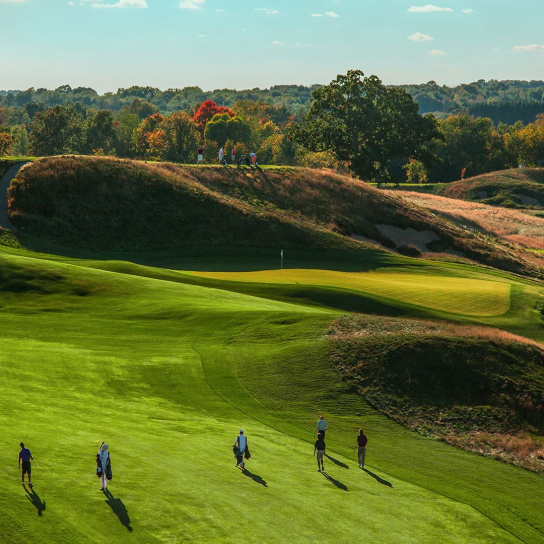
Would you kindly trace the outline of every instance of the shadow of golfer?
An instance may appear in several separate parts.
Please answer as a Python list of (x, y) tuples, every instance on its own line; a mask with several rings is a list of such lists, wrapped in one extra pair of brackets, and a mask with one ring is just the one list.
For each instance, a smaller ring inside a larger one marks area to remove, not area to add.
[(46, 503), (40, 499), (40, 498), (33, 488), (29, 491), (26, 486), (24, 488), (27, 495), (27, 499), (31, 502), (36, 509), (39, 516), (43, 516), (42, 515), (46, 508)]
[(393, 487), (392, 483), (380, 477), (374, 473), (365, 468), (361, 469), (372, 477), (379, 483), (388, 487), (393, 488)]
[(127, 509), (120, 498), (115, 498), (111, 492), (107, 489), (103, 492), (107, 499), (105, 501), (115, 514), (118, 518), (121, 523), (129, 532), (133, 531)]
[(338, 460), (326, 454), (325, 457), (336, 465), (346, 469), (349, 469), (349, 466)]
[(326, 473), (327, 472), (322, 471), (321, 473), (325, 478), (336, 486), (336, 487), (345, 491), (348, 491), (348, 487), (344, 484), (335, 479)]
[(242, 471), (243, 474), (251, 479), (257, 483), (264, 486), (264, 487), (268, 487), (267, 482), (261, 477), (251, 472), (247, 469), (243, 468)]

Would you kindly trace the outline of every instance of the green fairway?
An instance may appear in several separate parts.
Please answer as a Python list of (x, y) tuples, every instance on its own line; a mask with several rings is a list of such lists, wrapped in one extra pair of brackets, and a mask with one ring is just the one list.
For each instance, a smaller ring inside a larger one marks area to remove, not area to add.
[(319, 285), (337, 287), (358, 291), (403, 302), (449, 313), (473, 316), (495, 316), (504, 314), (510, 306), (510, 284), (477, 279), (450, 277), (445, 281), (444, 275), (438, 275), (392, 271), (381, 271), (361, 273), (351, 273), (326, 270), (310, 270), (290, 269), (285, 271), (271, 270), (252, 272), (220, 273), (216, 272), (198, 273), (198, 275), (211, 278), (232, 281), (289, 284)]
[[(273, 300), (224, 290), (185, 283), (191, 276), (146, 268), (116, 265), (55, 262), (7, 252), (0, 252), (0, 372), (3, 376), (0, 415), (4, 446), (0, 453), (4, 483), (0, 491), (0, 542), (239, 542), (242, 530), (244, 542), (312, 541), (345, 542), (361, 538), (373, 542), (532, 542), (544, 542), (544, 506), (541, 477), (526, 471), (472, 455), (407, 431), (375, 411), (341, 382), (327, 362), (324, 333), (338, 311)], [(510, 285), (533, 298), (538, 289), (477, 272), (474, 278), (452, 272), (441, 287), (438, 277), (405, 273), (414, 281), (412, 302), (425, 308), (492, 319), (499, 314), (523, 324), (531, 319), (513, 304), (509, 311)], [(372, 286), (364, 287), (356, 274), (290, 271), (309, 286), (330, 285), (376, 293), (405, 303), (400, 285), (401, 272), (371, 273)], [(110, 445), (114, 477), (110, 488), (115, 498), (106, 502), (94, 473), (94, 455), (102, 439)], [(319, 414), (329, 421), (327, 477), (314, 471), (313, 431)], [(29, 498), (21, 487), (15, 459), (21, 439), (31, 450), (37, 462), (33, 472), (36, 496)], [(245, 474), (235, 469), (231, 446), (240, 428), (246, 430), (252, 454)], [(358, 470), (352, 445), (361, 424), (369, 436), (367, 471)], [(449, 285), (454, 283), (460, 293), (457, 301)]]

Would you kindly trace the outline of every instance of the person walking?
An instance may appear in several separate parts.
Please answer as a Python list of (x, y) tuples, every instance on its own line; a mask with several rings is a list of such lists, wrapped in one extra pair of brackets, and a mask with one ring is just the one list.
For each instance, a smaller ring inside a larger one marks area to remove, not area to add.
[(251, 153), (251, 157), (252, 161), (254, 167), (257, 167), (258, 165), (257, 161), (257, 157), (256, 153)]
[(328, 428), (327, 424), (322, 415), (320, 418), (317, 422), (316, 429), (318, 434), (321, 432), (323, 436), (323, 440), (325, 437), (326, 431)]
[(108, 445), (103, 441), (99, 447), (98, 458), (100, 465), (101, 471), (100, 480), (101, 484), (100, 491), (106, 491), (108, 486), (108, 480), (111, 479), (111, 463), (109, 449)]
[(235, 448), (236, 466), (237, 467), (245, 468), (244, 455), (247, 459), (248, 447), (247, 438), (244, 434), (244, 430), (240, 430), (239, 436), (237, 437), (233, 446)]
[(234, 165), (236, 164), (236, 149), (234, 145), (231, 151), (231, 164)]
[(322, 432), (318, 432), (318, 437), (314, 445), (314, 454), (317, 458), (317, 463), (318, 467), (317, 471), (324, 471), (323, 461), (326, 451), (326, 445), (324, 439), (324, 435)]
[(203, 157), (204, 149), (202, 145), (200, 145), (197, 150), (198, 157), (197, 164), (203, 164)]
[(223, 165), (224, 153), (224, 149), (222, 146), (219, 151), (219, 164), (222, 165)]
[(365, 459), (366, 455), (367, 436), (364, 434), (363, 429), (359, 429), (359, 433), (357, 437), (357, 445), (358, 465), (360, 468), (364, 468)]
[(29, 487), (32, 489), (33, 485), (31, 482), (31, 465), (30, 461), (33, 461), (33, 457), (29, 449), (24, 447), (24, 443), (20, 442), (20, 451), (18, 457), (18, 467), (20, 470), (22, 462), (22, 485), (25, 486), (24, 478), (27, 473), (28, 483)]

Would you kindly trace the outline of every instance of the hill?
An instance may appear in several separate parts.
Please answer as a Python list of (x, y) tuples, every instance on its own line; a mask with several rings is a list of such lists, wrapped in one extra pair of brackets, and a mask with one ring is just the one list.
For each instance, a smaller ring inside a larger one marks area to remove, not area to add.
[(26, 167), (11, 184), (8, 203), (11, 223), (23, 230), (23, 236), (51, 240), (63, 246), (97, 251), (178, 247), (193, 248), (207, 246), (349, 250), (359, 252), (380, 250), (376, 245), (414, 256), (430, 252), (451, 254), (491, 266), (533, 277), (542, 277), (542, 265), (522, 252), (499, 242), (484, 239), (395, 196), (378, 190), (362, 182), (325, 171), (307, 169), (274, 167), (254, 169), (250, 168), (196, 167), (159, 163), (150, 164), (118, 159), (67, 156), (41, 159)]
[[(356, 386), (361, 395), (375, 407), (397, 421), (424, 434), (431, 434), (469, 450), (507, 460), (544, 474), (544, 446), (538, 437), (544, 435), (544, 350), (541, 345), (497, 330), (447, 324), (443, 322), (359, 316), (343, 317), (332, 325), (328, 333), (331, 344), (331, 360), (346, 381)], [(524, 447), (515, 447), (516, 442)]]
[(476, 201), (491, 205), (514, 208), (526, 208), (538, 210), (544, 209), (544, 169), (523, 168), (521, 169), (513, 169), (485, 174), (464, 180), (437, 187), (437, 194), (450, 198)]

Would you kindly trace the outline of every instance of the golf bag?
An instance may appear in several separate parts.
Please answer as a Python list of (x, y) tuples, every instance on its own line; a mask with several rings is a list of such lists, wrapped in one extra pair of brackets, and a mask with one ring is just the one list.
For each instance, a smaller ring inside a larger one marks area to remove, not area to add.
[(244, 456), (246, 460), (249, 459), (250, 459), (251, 455), (249, 449), (246, 444), (246, 450), (245, 448)]
[(234, 457), (237, 457), (239, 450), (238, 446), (239, 445), (235, 444), (233, 446), (233, 451)]
[(106, 463), (106, 468), (105, 475), (106, 473), (106, 478), (108, 481), (112, 480), (112, 471), (110, 457), (108, 452), (108, 455)]
[(103, 473), (102, 470), (102, 466), (99, 453), (97, 453), (96, 456), (96, 463), (97, 467), (96, 470), (96, 474), (98, 478), (101, 478)]

